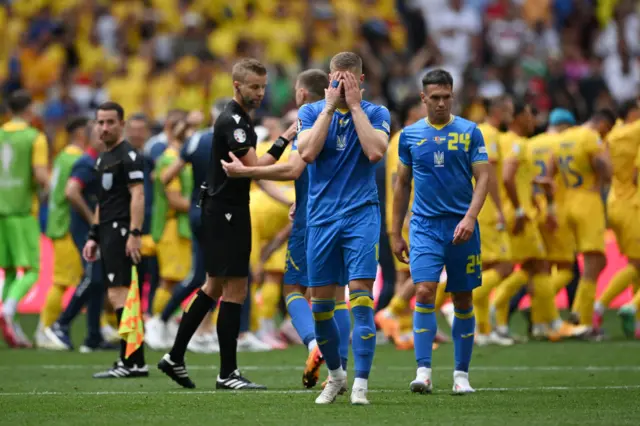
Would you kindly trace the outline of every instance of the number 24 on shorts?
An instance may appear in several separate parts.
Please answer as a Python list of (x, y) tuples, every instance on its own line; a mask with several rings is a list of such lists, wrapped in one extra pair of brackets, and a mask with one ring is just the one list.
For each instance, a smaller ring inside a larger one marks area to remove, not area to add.
[[(477, 254), (473, 255), (473, 254), (467, 257), (466, 273), (469, 274), (474, 274), (480, 270), (482, 266), (481, 254)], [(475, 269), (478, 268), (478, 270)]]

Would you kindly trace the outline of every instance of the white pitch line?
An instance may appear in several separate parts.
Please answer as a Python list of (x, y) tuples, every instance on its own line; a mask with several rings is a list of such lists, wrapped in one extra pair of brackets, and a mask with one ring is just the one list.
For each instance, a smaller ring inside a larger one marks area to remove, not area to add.
[[(206, 395), (235, 393), (236, 394), (245, 394), (249, 395), (256, 394), (312, 394), (319, 392), (315, 390), (275, 390), (253, 391), (218, 391), (210, 390), (208, 391), (98, 391), (89, 391), (69, 392), (47, 391), (17, 392), (0, 392), (0, 397), (5, 396), (68, 396), (72, 395), (93, 396), (126, 395), (188, 395), (201, 394)], [(631, 390), (640, 389), (640, 385), (622, 385), (618, 386), (558, 386), (524, 387), (484, 388), (475, 388), (479, 392), (510, 392), (555, 391), (594, 390)], [(392, 389), (370, 389), (368, 393), (411, 393), (407, 390)], [(446, 394), (452, 392), (441, 388), (440, 390), (434, 390), (434, 393), (439, 393)]]
[[(470, 369), (474, 371), (537, 372), (571, 371), (582, 372), (612, 371), (635, 372), (640, 371), (640, 365), (616, 366), (474, 366), (472, 365)], [(0, 365), (0, 370), (28, 369), (32, 370), (38, 368), (54, 370), (75, 370), (104, 369), (107, 365), (64, 364), (56, 365), (57, 364), (41, 365), (36, 364), (32, 365)], [(249, 371), (303, 371), (304, 366), (262, 366), (250, 365), (248, 366), (242, 366), (240, 370)], [(414, 371), (416, 367), (408, 365), (403, 366), (373, 367), (373, 370), (384, 371), (384, 370), (397, 371)], [(188, 365), (187, 368), (194, 371), (205, 370), (216, 370), (219, 368), (214, 365), (209, 366), (205, 365)], [(452, 370), (454, 366), (434, 366), (432, 370)]]

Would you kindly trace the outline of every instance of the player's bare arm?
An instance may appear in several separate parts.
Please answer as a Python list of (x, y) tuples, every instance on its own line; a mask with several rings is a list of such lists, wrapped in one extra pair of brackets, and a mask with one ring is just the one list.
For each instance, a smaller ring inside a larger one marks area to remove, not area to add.
[[(130, 214), (131, 215), (130, 230), (139, 230), (142, 228), (144, 216), (144, 192), (142, 183), (137, 183), (129, 185), (129, 191), (131, 195)], [(132, 258), (133, 262), (137, 264), (141, 259), (141, 255), (140, 251), (141, 245), (141, 236), (135, 236), (130, 233), (126, 245), (126, 254)]]
[(363, 150), (370, 162), (375, 163), (381, 160), (386, 152), (388, 145), (389, 138), (387, 134), (374, 128), (361, 107), (362, 97), (362, 93), (357, 80), (353, 73), (349, 72), (344, 72), (344, 78), (345, 96), (348, 107), (351, 112), (357, 135)]
[(260, 258), (260, 262), (263, 264), (268, 260), (275, 251), (279, 249), (282, 245), (286, 243), (291, 233), (292, 227), (292, 223), (289, 223), (284, 227), (275, 235), (273, 239), (262, 248)]
[(472, 169), (476, 184), (473, 192), (472, 199), (466, 214), (457, 226), (454, 232), (453, 240), (453, 244), (459, 244), (468, 241), (471, 237), (474, 231), (477, 217), (485, 201), (487, 194), (490, 175), (490, 165), (487, 163), (477, 163), (472, 165)]
[(495, 160), (489, 160), (488, 167), (489, 179), (487, 184), (487, 188), (488, 194), (496, 207), (498, 217), (497, 219), (499, 226), (504, 226), (504, 216), (502, 208), (502, 201), (500, 196), (499, 187), (499, 180), (498, 180), (496, 164)]
[(306, 167), (306, 163), (301, 158), (297, 151), (292, 151), (286, 164), (275, 164), (263, 167), (255, 166), (246, 166), (234, 155), (230, 153), (231, 162), (222, 161), (222, 165), (227, 175), (236, 178), (240, 177), (256, 179), (262, 179), (276, 181), (290, 181), (298, 179)]
[(523, 230), (526, 219), (527, 219), (524, 211), (520, 204), (517, 191), (516, 182), (516, 176), (519, 166), (518, 160), (514, 158), (510, 158), (505, 163), (503, 174), (503, 184), (508, 197), (514, 208), (516, 213), (516, 219), (512, 234), (517, 235)]
[(260, 180), (256, 182), (261, 189), (269, 196), (276, 201), (288, 207), (292, 204), (292, 202), (275, 183), (265, 180)]
[(189, 212), (190, 206), (190, 200), (183, 196), (180, 191), (174, 190), (165, 190), (166, 197), (170, 208), (177, 211), (181, 213), (185, 213)]
[[(329, 88), (325, 89), (325, 106), (322, 112), (318, 116), (314, 124), (310, 130), (301, 132), (298, 136), (298, 150), (303, 161), (307, 163), (313, 163), (323, 148), (327, 137), (329, 127), (338, 104), (340, 101), (341, 91), (344, 86), (344, 82), (341, 78), (336, 84), (335, 80), (330, 84)], [(338, 76), (342, 73), (337, 72)]]
[(186, 163), (182, 158), (179, 158), (171, 164), (165, 169), (160, 177), (162, 184), (166, 185), (175, 178), (176, 178), (183, 169)]
[(69, 179), (65, 187), (65, 197), (69, 202), (72, 207), (78, 212), (87, 223), (92, 223), (93, 219), (93, 213), (84, 199), (82, 195), (82, 188), (80, 184), (77, 180), (73, 179)]
[(47, 166), (34, 166), (33, 169), (34, 178), (38, 185), (42, 187), (45, 192), (49, 191), (50, 184), (50, 180), (49, 173)]
[(397, 259), (402, 262), (408, 264), (409, 262), (409, 255), (407, 242), (402, 238), (402, 231), (407, 213), (408, 209), (412, 183), (412, 169), (400, 162), (398, 166), (396, 177), (396, 183), (394, 189), (393, 205), (392, 226), (391, 234), (392, 250)]
[[(250, 167), (263, 167), (272, 165), (278, 161), (284, 150), (291, 140), (295, 137), (296, 131), (296, 123), (294, 123), (274, 142), (269, 150), (259, 158), (258, 158), (254, 148), (249, 148), (245, 155), (238, 158), (243, 165)], [(223, 160), (220, 161), (224, 164)]]
[(600, 182), (607, 184), (611, 182), (613, 171), (612, 164), (607, 151), (601, 152), (594, 155), (590, 158), (592, 166)]

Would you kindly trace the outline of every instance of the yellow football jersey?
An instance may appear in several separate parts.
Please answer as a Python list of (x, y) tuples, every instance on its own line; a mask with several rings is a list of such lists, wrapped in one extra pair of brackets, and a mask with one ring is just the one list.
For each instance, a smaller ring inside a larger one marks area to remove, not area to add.
[(604, 150), (604, 145), (598, 133), (594, 130), (586, 126), (576, 126), (566, 130), (560, 134), (559, 141), (555, 153), (555, 158), (562, 178), (562, 182), (565, 188), (569, 191), (583, 190), (598, 191), (598, 182), (596, 173), (591, 164), (591, 158)]
[[(514, 157), (518, 162), (518, 168), (515, 179), (519, 202), (521, 206), (527, 213), (534, 214), (534, 206), (532, 201), (533, 193), (533, 181), (536, 175), (536, 170), (531, 155), (527, 139), (519, 136), (513, 132), (509, 131), (502, 136), (500, 140), (500, 146), (506, 162)], [(509, 201), (505, 191), (504, 199), (507, 200), (505, 206), (513, 207)]]
[[(385, 170), (386, 208), (386, 216), (387, 232), (391, 233), (392, 227), (393, 207), (394, 189), (399, 161), (399, 141), (401, 132), (397, 132), (390, 139), (387, 151)], [(412, 187), (409, 203), (408, 211), (411, 211), (411, 207), (413, 202), (414, 193)], [(408, 226), (407, 220), (404, 226)]]
[[(273, 142), (268, 141), (257, 143), (256, 150), (256, 154), (258, 158), (259, 158), (267, 153), (271, 147)], [(284, 163), (288, 162), (291, 151), (291, 143), (285, 149), (281, 157), (278, 161), (278, 163)], [(274, 181), (277, 185), (285, 186), (289, 189), (293, 188), (294, 182), (292, 181)], [(251, 191), (257, 190), (261, 190), (257, 184), (253, 180), (251, 186)]]
[(640, 148), (640, 119), (635, 122), (614, 127), (607, 137), (609, 152), (613, 168), (613, 172), (611, 189), (609, 193), (609, 200), (629, 200), (635, 197), (636, 193), (636, 182), (634, 182), (634, 161)]
[[(501, 197), (504, 192), (502, 185), (502, 166), (503, 168), (502, 154), (500, 151), (500, 142), (501, 132), (496, 128), (488, 123), (487, 122), (478, 125), (478, 129), (481, 131), (487, 151), (489, 162), (494, 165), (498, 186), (500, 189), (501, 199), (504, 203), (504, 198)], [(496, 220), (497, 216), (497, 208), (491, 197), (488, 196), (479, 214), (478, 219), (479, 221), (492, 222)]]

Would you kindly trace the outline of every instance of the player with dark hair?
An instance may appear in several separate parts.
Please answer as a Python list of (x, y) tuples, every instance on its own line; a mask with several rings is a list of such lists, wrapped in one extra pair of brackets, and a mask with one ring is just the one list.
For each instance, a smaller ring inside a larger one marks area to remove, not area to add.
[[(475, 319), (472, 300), (472, 291), (481, 284), (482, 265), (479, 229), (476, 219), (485, 200), (489, 178), (488, 158), (482, 135), (474, 123), (451, 114), (453, 99), (453, 78), (445, 70), (434, 70), (424, 76), (421, 96), (427, 108), (427, 118), (403, 129), (399, 144), (399, 163), (395, 190), (392, 235), (394, 253), (399, 260), (410, 265), (412, 278), (416, 286), (416, 303), (414, 317), (414, 339), (416, 360), (418, 365), (416, 378), (409, 384), (412, 392), (428, 393), (432, 391), (432, 346), (437, 328), (434, 302), (441, 271), (446, 266), (448, 278), (446, 290), (452, 294), (455, 316), (452, 328), (455, 363), (453, 378), (453, 392), (458, 393), (472, 392), (468, 372), (472, 354), (475, 328)], [(407, 212), (412, 178), (415, 184), (410, 231), (411, 251), (401, 233)], [(471, 181), (475, 177), (475, 188)]]
[[(96, 123), (106, 150), (97, 159), (96, 166), (101, 184), (95, 214), (83, 252), (83, 257), (90, 262), (95, 262), (98, 258), (98, 247), (106, 281), (108, 298), (116, 313), (119, 328), (132, 276), (132, 266), (141, 261), (141, 229), (144, 218), (144, 194), (143, 185), (144, 177), (142, 157), (129, 142), (124, 139), (124, 109), (116, 102), (106, 102), (99, 106), (96, 113)], [(111, 369), (94, 374), (94, 378), (111, 378), (148, 377), (148, 371), (144, 357), (144, 342), (127, 359), (126, 354), (127, 340), (121, 339), (120, 357)]]
[(255, 151), (257, 139), (251, 115), (260, 105), (264, 97), (267, 83), (267, 69), (256, 59), (244, 59), (234, 64), (232, 71), (234, 98), (227, 106), (214, 125), (213, 145), (207, 178), (201, 189), (201, 199), (204, 249), (207, 280), (191, 301), (182, 318), (173, 347), (158, 364), (158, 368), (183, 387), (194, 388), (195, 384), (189, 378), (184, 361), (184, 355), (188, 344), (202, 320), (212, 308), (215, 300), (222, 296), (217, 323), (221, 366), (216, 382), (216, 389), (242, 390), (265, 389), (264, 386), (253, 383), (241, 375), (237, 365), (237, 341), (239, 334), (242, 305), (246, 298), (249, 272), (249, 260), (251, 249), (251, 221), (249, 207), (250, 178), (231, 179), (225, 174), (220, 161), (229, 161), (231, 152), (246, 165), (261, 166), (273, 164), (281, 157), (290, 140), (295, 134), (295, 128), (277, 139), (266, 154), (258, 158)]

